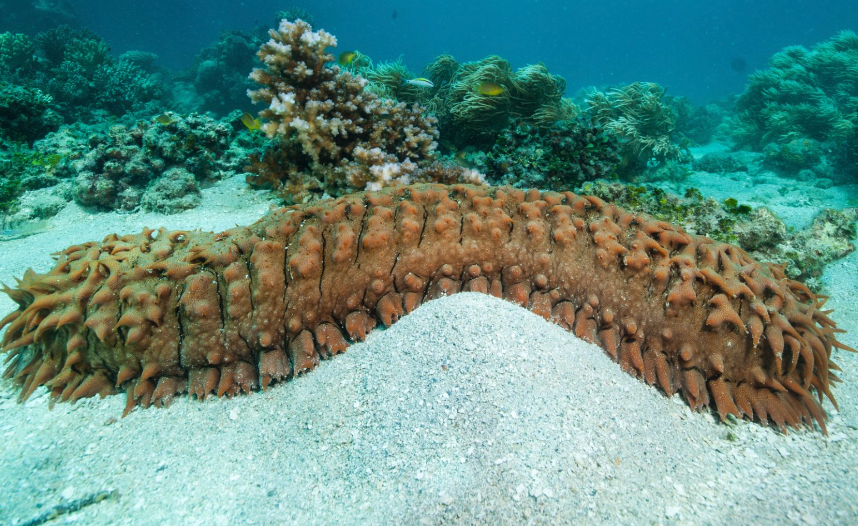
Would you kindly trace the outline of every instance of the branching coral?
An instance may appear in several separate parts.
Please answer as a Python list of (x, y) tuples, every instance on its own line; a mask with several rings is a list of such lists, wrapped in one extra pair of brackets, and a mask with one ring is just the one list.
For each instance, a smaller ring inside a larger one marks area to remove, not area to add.
[(858, 35), (851, 31), (842, 31), (830, 40), (816, 45), (810, 50), (800, 46), (787, 47), (770, 58), (770, 68), (751, 74), (746, 90), (738, 99), (736, 107), (739, 114), (732, 127), (732, 136), (739, 147), (748, 147), (759, 150), (770, 142), (786, 143), (796, 139), (808, 138), (823, 142), (828, 141), (845, 142), (855, 140), (858, 121)]
[(623, 162), (622, 173), (629, 173), (640, 167), (653, 158), (660, 162), (667, 160), (686, 160), (688, 156), (687, 151), (671, 141), (671, 136), (674, 131), (676, 117), (671, 109), (663, 100), (665, 90), (657, 84), (637, 82), (607, 93), (595, 92), (588, 98), (589, 110), (598, 122), (608, 130), (618, 135), (623, 144)]
[(64, 54), (64, 59), (79, 64), (87, 75), (92, 75), (100, 65), (110, 62), (110, 47), (101, 38), (93, 39), (87, 38), (85, 39), (75, 39), (67, 45)]
[(61, 26), (35, 36), (36, 48), (40, 57), (26, 73), (18, 76), (16, 82), (26, 87), (43, 89), (53, 97), (54, 110), (70, 120), (91, 121), (98, 110), (106, 110), (114, 115), (121, 115), (127, 112), (143, 110), (152, 103), (157, 103), (164, 92), (163, 82), (160, 74), (145, 70), (137, 63), (140, 55), (128, 54), (117, 60), (111, 56), (109, 47), (105, 41), (90, 31)]
[(5, 33), (0, 33), (0, 73), (5, 76), (15, 72), (18, 68), (22, 68), (31, 65), (33, 60), (34, 46), (30, 38), (23, 34), (14, 34), (7, 32)]
[(53, 101), (51, 96), (36, 88), (32, 88), (0, 82), (0, 138), (8, 139), (30, 143), (56, 129), (62, 124), (63, 120), (51, 107)]
[[(131, 111), (141, 110), (150, 105), (157, 106), (157, 102), (164, 92), (163, 85), (158, 75), (151, 75), (144, 72), (140, 67), (129, 61), (121, 60), (103, 63), (97, 68), (92, 76), (92, 85), (96, 94), (95, 101), (97, 107), (105, 109), (116, 115), (121, 115)], [(157, 112), (157, 108), (152, 108), (149, 113)]]
[(277, 139), (278, 144), (256, 159), (248, 169), (256, 174), (248, 178), (248, 183), (275, 186), (278, 180), (281, 192), (287, 201), (303, 200), (314, 195), (337, 195), (350, 191), (426, 180), (420, 169), (435, 160), (436, 118), (427, 115), (423, 107), (382, 99), (365, 89), (368, 81), (362, 77), (328, 64), (335, 59), (325, 48), (336, 46), (336, 37), (324, 31), (313, 31), (307, 22), (282, 20), (278, 30), (270, 31), (271, 40), (261, 46), (258, 56), (266, 68), (253, 70), (251, 77), (263, 87), (248, 93), (253, 101), (267, 104), (260, 114), (267, 122), (262, 126), (268, 136)]

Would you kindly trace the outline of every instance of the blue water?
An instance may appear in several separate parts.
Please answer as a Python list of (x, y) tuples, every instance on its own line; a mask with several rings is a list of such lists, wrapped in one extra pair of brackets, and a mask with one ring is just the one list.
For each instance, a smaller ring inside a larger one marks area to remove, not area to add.
[[(490, 54), (502, 55), (516, 67), (540, 61), (568, 80), (568, 95), (583, 87), (647, 80), (663, 84), (674, 95), (686, 95), (699, 104), (742, 91), (747, 74), (765, 66), (771, 55), (787, 45), (810, 45), (829, 38), (841, 29), (858, 29), (858, 3), (854, 0), (661, 0), (631, 0), (571, 1), (551, 0), (437, 1), (433, 2), (408, 0), (358, 1), (309, 0), (304, 2), (211, 0), (75, 0), (71, 2), (83, 23), (105, 38), (117, 53), (136, 48), (158, 53), (162, 65), (175, 69), (191, 66), (195, 55), (203, 46), (215, 41), (221, 29), (250, 29), (260, 24), (274, 26), (273, 14), (294, 4), (314, 14), (317, 25), (338, 36), (340, 50), (358, 49), (378, 61), (401, 59), (417, 73), (437, 54), (452, 53), (460, 62), (479, 59)], [(735, 71), (730, 64), (738, 57), (747, 63), (746, 71)]]

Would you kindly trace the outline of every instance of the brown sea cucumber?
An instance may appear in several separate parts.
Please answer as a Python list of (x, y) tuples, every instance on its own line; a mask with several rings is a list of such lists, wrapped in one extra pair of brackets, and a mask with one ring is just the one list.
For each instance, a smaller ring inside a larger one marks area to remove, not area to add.
[(74, 400), (125, 388), (128, 412), (136, 406), (167, 405), (177, 393), (189, 392), (201, 398), (249, 392), (313, 369), (320, 361), (345, 350), (349, 341), (362, 340), (377, 323), (390, 325), (428, 299), (461, 291), (483, 292), (510, 300), (601, 346), (624, 370), (669, 394), (680, 391), (694, 410), (714, 404), (722, 419), (729, 414), (796, 427), (816, 421), (824, 431), (823, 393), (837, 406), (830, 390), (837, 368), (831, 359), (838, 329), (821, 307), (824, 299), (784, 275), (783, 267), (756, 262), (738, 247), (693, 235), (647, 216), (631, 214), (597, 198), (573, 194), (471, 186), (416, 185), (352, 195), (312, 205), (282, 208), (252, 225), (217, 233), (154, 230), (75, 245), (58, 254), (57, 265), (45, 275), (27, 271), (16, 289), (4, 288), (20, 307), (0, 321), (7, 328), (1, 343), (11, 362), (4, 374), (22, 383), (21, 400), (26, 400), (38, 386), (47, 385), (54, 399)]

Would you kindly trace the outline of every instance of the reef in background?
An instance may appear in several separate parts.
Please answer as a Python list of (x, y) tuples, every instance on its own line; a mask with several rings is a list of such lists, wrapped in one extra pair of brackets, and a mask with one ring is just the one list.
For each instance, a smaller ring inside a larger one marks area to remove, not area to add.
[(325, 48), (337, 46), (335, 37), (323, 31), (314, 32), (307, 22), (283, 20), (278, 29), (270, 31), (271, 39), (260, 48), (259, 57), (265, 68), (253, 70), (251, 77), (262, 87), (249, 93), (254, 102), (262, 102), (267, 107), (259, 113), (266, 122), (261, 126), (268, 136), (275, 139), (261, 156), (256, 156), (248, 170), (256, 174), (247, 179), (250, 184), (274, 188), (288, 202), (305, 202), (314, 198), (341, 195), (358, 190), (377, 190), (385, 186), (426, 182), (482, 182), (482, 176), (475, 171), (437, 162), (437, 120), (420, 105), (387, 100), (365, 90), (367, 79), (327, 64), (335, 59)]
[[(858, 165), (858, 141), (842, 139), (854, 117), (850, 109), (856, 51), (854, 34), (845, 32), (809, 51), (791, 47), (773, 58), (771, 70), (756, 74), (738, 103), (740, 115), (717, 127), (733, 109), (728, 101), (699, 107), (651, 82), (580, 91), (572, 100), (564, 95), (566, 81), (538, 63), (514, 71), (506, 60), (493, 55), (467, 64), (441, 54), (423, 70), (429, 82), (420, 81), (400, 60), (376, 63), (358, 50), (342, 52), (338, 60), (324, 49), (337, 39), (306, 24), (310, 12), (290, 10), (278, 30), (223, 31), (217, 41), (200, 52), (193, 68), (173, 75), (156, 65), (157, 56), (140, 50), (113, 57), (105, 41), (89, 30), (62, 26), (34, 35), (0, 34), (0, 168), (0, 215), (13, 214), (23, 193), (52, 186), (51, 197), (33, 201), (14, 218), (37, 219), (56, 213), (65, 199), (99, 209), (177, 211), (197, 206), (201, 184), (242, 172), (250, 185), (269, 189), (285, 203), (301, 203), (354, 191), (422, 181), (451, 182), (465, 181), (560, 190), (580, 190), (582, 184), (614, 179), (637, 184), (680, 181), (694, 170), (716, 173), (743, 171), (760, 178), (768, 172), (833, 184), (852, 182)], [(786, 271), (792, 276), (814, 276), (829, 257), (852, 249), (847, 241), (852, 229), (843, 227), (809, 258), (788, 242), (770, 256), (794, 262)], [(688, 147), (714, 140), (740, 140), (756, 136), (757, 154), (718, 153), (691, 160)], [(808, 122), (804, 97), (818, 103), (828, 96), (837, 108), (837, 119)], [(754, 235), (745, 239), (733, 230), (728, 209), (717, 227), (706, 230), (754, 251)], [(767, 141), (785, 122), (792, 126), (779, 140)], [(793, 89), (791, 98), (772, 98), (774, 89)], [(760, 224), (769, 224), (764, 213), (754, 211)], [(823, 72), (804, 75), (801, 69), (816, 68)]]
[(738, 148), (772, 151), (772, 157), (784, 159), (786, 165), (807, 164), (805, 160), (793, 158), (804, 155), (797, 150), (812, 148), (813, 144), (821, 143), (833, 151), (832, 159), (839, 170), (846, 171), (853, 180), (858, 176), (858, 90), (858, 35), (851, 31), (842, 31), (829, 40), (818, 44), (809, 50), (801, 46), (789, 46), (771, 57), (769, 68), (750, 75), (748, 88), (738, 99), (736, 105), (737, 115), (730, 123), (730, 136)]

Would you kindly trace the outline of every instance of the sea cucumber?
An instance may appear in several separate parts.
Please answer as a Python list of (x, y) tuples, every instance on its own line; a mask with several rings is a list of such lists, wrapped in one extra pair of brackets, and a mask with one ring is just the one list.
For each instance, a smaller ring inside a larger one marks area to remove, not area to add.
[(834, 347), (850, 349), (835, 339), (836, 325), (821, 308), (825, 299), (785, 276), (783, 266), (757, 262), (737, 247), (690, 234), (665, 222), (628, 212), (592, 196), (461, 185), (417, 185), (397, 187), (274, 211), (252, 225), (219, 233), (155, 230), (75, 245), (58, 254), (55, 268), (44, 275), (28, 270), (15, 288), (3, 289), (20, 307), (0, 321), (7, 328), (1, 343), (10, 363), (4, 374), (22, 384), (21, 401), (45, 384), (55, 400), (74, 400), (124, 389), (127, 394), (126, 414), (136, 406), (167, 405), (176, 394), (188, 392), (201, 399), (247, 392), (305, 373), (360, 339), (379, 323), (389, 326), (430, 298), (466, 291), (484, 292), (512, 301), (600, 346), (627, 372), (671, 394), (680, 392), (694, 410), (713, 404), (723, 420), (729, 414), (784, 426), (817, 425), (825, 432), (822, 394), (837, 406), (829, 387), (838, 380), (831, 356)]

